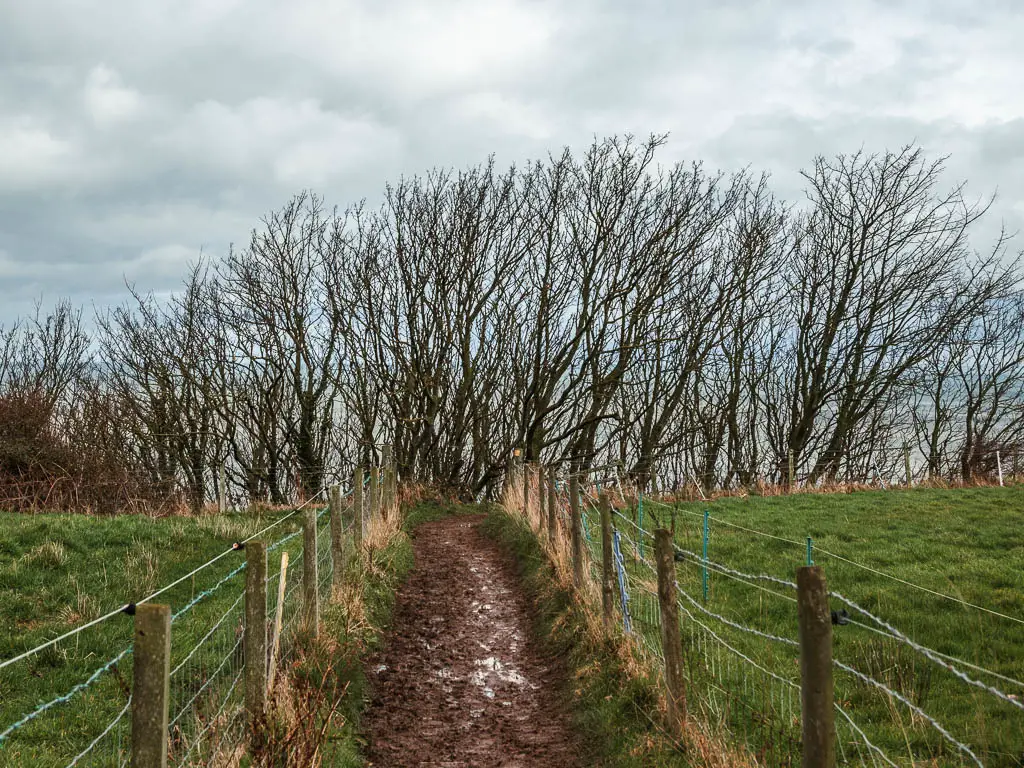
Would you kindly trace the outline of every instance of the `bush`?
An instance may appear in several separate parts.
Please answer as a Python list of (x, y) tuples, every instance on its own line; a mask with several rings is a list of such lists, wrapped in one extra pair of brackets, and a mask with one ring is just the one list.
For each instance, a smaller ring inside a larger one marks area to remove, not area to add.
[(18, 511), (60, 510), (102, 513), (149, 510), (170, 502), (172, 494), (147, 479), (144, 474), (134, 469), (109, 442), (102, 439), (104, 418), (98, 416), (97, 403), (91, 403), (59, 427), (54, 403), (39, 392), (25, 391), (0, 395), (0, 508)]

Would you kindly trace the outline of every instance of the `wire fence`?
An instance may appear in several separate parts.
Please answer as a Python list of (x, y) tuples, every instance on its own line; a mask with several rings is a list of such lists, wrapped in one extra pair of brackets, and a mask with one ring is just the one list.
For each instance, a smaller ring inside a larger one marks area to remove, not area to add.
[[(629, 492), (613, 474), (592, 485), (587, 477), (577, 477), (581, 490), (578, 505), (586, 569), (594, 594), (603, 583), (602, 492), (610, 507), (616, 623), (663, 676), (664, 665), (653, 530), (672, 526), (676, 585), (689, 713), (713, 732), (723, 732), (764, 766), (798, 765), (802, 751), (800, 645), (797, 629), (797, 586), (791, 578), (797, 567), (819, 557), (828, 564), (833, 630), (835, 748), (839, 764), (881, 766), (1024, 766), (1024, 685), (1020, 657), (983, 659), (969, 634), (965, 646), (957, 647), (953, 636), (913, 638), (896, 627), (901, 623), (918, 624), (902, 611), (897, 622), (884, 617), (883, 605), (899, 612), (903, 598), (916, 607), (928, 599), (939, 612), (951, 606), (1015, 632), (1021, 617), (913, 582), (881, 568), (791, 537)], [(533, 473), (528, 481), (516, 473), (509, 482), (505, 506), (525, 513), (538, 533), (546, 528), (548, 493), (540, 493)], [(568, 481), (557, 481), (555, 554), (570, 559), (571, 504)], [(858, 573), (868, 574), (891, 589), (865, 588)], [(723, 545), (728, 537), (743, 537), (743, 547)], [(722, 552), (718, 558), (708, 555), (709, 539)]]
[[(245, 748), (248, 721), (245, 702), (246, 543), (264, 541), (267, 553), (266, 612), (270, 679), (293, 661), (309, 598), (305, 584), (305, 557), (316, 557), (315, 592), (320, 603), (331, 596), (339, 550), (332, 547), (332, 517), (344, 528), (344, 539), (351, 548), (354, 524), (369, 525), (373, 520), (366, 514), (355, 515), (350, 491), (346, 504), (339, 492), (330, 505), (319, 494), (211, 559), (146, 596), (0, 662), (0, 766), (127, 766), (131, 759), (134, 674), (132, 617), (137, 607), (158, 600), (170, 604), (171, 649), (168, 682), (167, 750), (170, 766), (234, 765)], [(305, 552), (301, 521), (313, 510), (316, 552)], [(384, 503), (382, 487), (376, 504), (363, 494), (365, 507), (379, 510)]]

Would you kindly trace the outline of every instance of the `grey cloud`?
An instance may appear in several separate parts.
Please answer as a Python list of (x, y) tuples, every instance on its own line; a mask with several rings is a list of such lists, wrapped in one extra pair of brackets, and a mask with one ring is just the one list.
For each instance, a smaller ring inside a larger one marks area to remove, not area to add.
[(1019, 8), (1008, 0), (981, 4), (924, 2), (827, 4), (811, 2), (574, 2), (555, 4), (513, 0), (482, 4), (459, 0), (430, 4), (349, 2), (212, 0), (91, 3), (45, 0), (0, 4), (0, 324), (40, 293), (102, 303), (119, 300), (126, 277), (145, 289), (170, 291), (200, 248), (215, 256), (245, 239), (262, 214), (309, 186), (339, 205), (379, 199), (385, 182), (440, 166), (466, 167), (494, 154), (501, 165), (542, 157), (567, 145), (581, 149), (597, 134), (671, 132), (662, 161), (703, 159), (710, 168), (770, 170), (780, 196), (796, 200), (801, 188), (798, 171), (818, 153), (881, 149), (919, 140), (934, 156), (950, 153), (949, 180), (968, 177), (972, 193), (1001, 192), (992, 217), (1018, 229), (1024, 219), (1021, 124), (1024, 100), (1011, 88), (1021, 61), (1015, 41), (1024, 26)]

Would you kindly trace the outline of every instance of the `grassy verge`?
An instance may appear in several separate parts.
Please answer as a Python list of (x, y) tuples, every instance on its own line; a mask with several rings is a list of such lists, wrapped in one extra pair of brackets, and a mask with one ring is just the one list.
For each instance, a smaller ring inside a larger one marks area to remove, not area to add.
[[(783, 760), (800, 744), (798, 649), (777, 638), (797, 639), (795, 597), (784, 585), (736, 578), (736, 571), (791, 581), (807, 556), (807, 537), (811, 537), (813, 562), (824, 567), (835, 610), (843, 606), (834, 593), (845, 595), (925, 645), (970, 664), (971, 675), (1018, 698), (1024, 693), (1024, 648), (1018, 622), (955, 601), (967, 601), (1013, 617), (1024, 617), (1024, 536), (1019, 521), (1024, 505), (1022, 488), (988, 488), (861, 491), (851, 493), (727, 497), (699, 503), (666, 503), (644, 498), (643, 512), (617, 498), (619, 510), (612, 522), (619, 531), (630, 591), (629, 607), (637, 637), (656, 647), (661, 641), (650, 533), (658, 526), (675, 528), (677, 546), (687, 551), (676, 571), (683, 614), (683, 644), (691, 708), (715, 729), (770, 762)], [(853, 611), (857, 623), (834, 628), (834, 657), (887, 687), (933, 717), (990, 766), (1019, 766), (1024, 745), (1024, 721), (1018, 707), (968, 684), (906, 645), (872, 631), (867, 619)], [(848, 761), (875, 760), (877, 748), (896, 764), (960, 765), (968, 755), (915, 710), (854, 674), (835, 672), (839, 749)], [(584, 520), (595, 561), (600, 559), (599, 517), (593, 499), (585, 499)], [(706, 584), (700, 562), (705, 509), (709, 512), (708, 560), (734, 570), (730, 573), (709, 568)]]
[(337, 768), (356, 768), (365, 764), (362, 754), (361, 720), (369, 695), (364, 660), (378, 649), (392, 617), (398, 588), (414, 564), (411, 539), (418, 525), (455, 514), (479, 514), (488, 508), (484, 505), (455, 505), (438, 500), (421, 500), (406, 509), (401, 527), (383, 527), (370, 538), (364, 558), (348, 560), (343, 589), (336, 589), (323, 611), (319, 638), (300, 638), (298, 656), (274, 705), (267, 743), (252, 762), (261, 765), (330, 765)]
[[(867, 491), (846, 494), (724, 498), (702, 504), (644, 505), (666, 525), (674, 515), (678, 545), (699, 554), (702, 544), (703, 510), (711, 512), (709, 558), (739, 571), (793, 580), (796, 568), (806, 562), (806, 537), (811, 537), (813, 562), (824, 567), (830, 590), (847, 596), (923, 644), (1006, 677), (1024, 681), (1024, 637), (1019, 623), (925, 591), (931, 590), (1014, 617), (1024, 617), (1024, 530), (1019, 521), (1024, 507), (1024, 488), (986, 488)], [(941, 722), (953, 735), (972, 747), (987, 766), (1018, 766), (1024, 745), (1024, 720), (1020, 710), (965, 683), (909, 648), (852, 623), (834, 631), (834, 657), (892, 688)], [(795, 608), (791, 602), (717, 573), (710, 573), (705, 601), (699, 563), (688, 557), (678, 570), (679, 586), (699, 603), (687, 605), (733, 645), (778, 674), (796, 680), (795, 651), (722, 626), (699, 609), (705, 607), (736, 622), (774, 634), (795, 638)], [(836, 697), (842, 707), (890, 757), (897, 761), (933, 761), (939, 764), (958, 764), (963, 755), (923, 720), (873, 687), (844, 673), (836, 673)], [(717, 673), (719, 686), (733, 690), (764, 690), (772, 681), (751, 685), (747, 678), (758, 674), (747, 665), (736, 665)], [(971, 675), (1020, 697), (1024, 690), (1011, 682), (971, 669)], [(748, 694), (745, 702), (763, 713), (765, 703)], [(797, 708), (795, 699), (781, 707), (787, 713)], [(648, 514), (645, 528), (655, 527)]]
[(568, 669), (573, 717), (577, 732), (586, 736), (587, 763), (597, 766), (691, 766), (656, 724), (660, 719), (658, 684), (650, 670), (641, 665), (628, 647), (620, 639), (609, 639), (594, 631), (592, 618), (559, 581), (533, 533), (521, 518), (513, 517), (500, 510), (494, 510), (485, 521), (485, 531), (515, 556), (523, 583), (536, 610), (536, 631), (553, 653), (565, 660)]
[(332, 599), (322, 608), (320, 636), (300, 638), (298, 655), (272, 705), (267, 742), (243, 765), (329, 765), (341, 768), (363, 766), (360, 720), (367, 701), (366, 656), (378, 648), (392, 615), (399, 585), (413, 565), (413, 550), (406, 531), (393, 528), (371, 538), (363, 557), (350, 559), (346, 567), (343, 587), (333, 589)]

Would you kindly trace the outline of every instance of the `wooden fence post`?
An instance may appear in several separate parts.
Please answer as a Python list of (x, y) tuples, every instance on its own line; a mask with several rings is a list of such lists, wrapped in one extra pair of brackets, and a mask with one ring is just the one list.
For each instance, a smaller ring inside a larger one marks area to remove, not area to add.
[(547, 491), (548, 495), (547, 516), (548, 537), (553, 548), (557, 546), (558, 540), (558, 526), (556, 496), (556, 468), (553, 466), (548, 469), (548, 486)]
[(569, 484), (571, 529), (571, 545), (574, 583), (577, 590), (582, 590), (584, 583), (584, 567), (583, 550), (582, 519), (581, 515), (578, 477), (571, 473)]
[(667, 726), (674, 739), (680, 740), (683, 734), (683, 724), (687, 718), (687, 706), (683, 667), (679, 613), (676, 592), (677, 583), (675, 569), (674, 548), (670, 531), (660, 528), (655, 531), (656, 558), (658, 581), (658, 595), (661, 618), (660, 624), (662, 645), (665, 662), (665, 674), (667, 689)]
[(283, 612), (286, 595), (287, 577), (289, 554), (286, 550), (281, 555), (275, 616), (272, 628), (272, 634), (267, 684), (268, 694), (273, 688), (277, 667), (277, 659), (281, 644), (281, 638), (283, 623)]
[(790, 493), (795, 489), (795, 459), (794, 452), (790, 449), (788, 456), (788, 487)]
[(801, 680), (803, 768), (835, 768), (835, 741), (832, 654), (832, 628), (825, 577), (821, 566), (805, 566), (797, 570), (797, 584)]
[(602, 616), (605, 629), (610, 631), (614, 624), (614, 575), (611, 507), (608, 494), (602, 491), (600, 498), (602, 545)]
[(344, 569), (344, 527), (342, 516), (340, 490), (339, 486), (333, 485), (330, 492), (330, 522), (331, 544), (332, 576), (332, 584), (339, 587), (342, 585)]
[(1004, 486), (1002, 467), (1001, 460), (1000, 451), (996, 450), (996, 456), (998, 479), (1000, 487)]
[(135, 607), (133, 653), (133, 683), (131, 707), (131, 768), (166, 768), (168, 752), (168, 735), (171, 619), (170, 606), (145, 603)]
[(245, 666), (245, 682), (244, 695), (247, 718), (250, 728), (257, 729), (261, 726), (265, 711), (267, 686), (267, 601), (266, 586), (267, 568), (266, 545), (260, 541), (248, 541), (245, 546), (246, 555), (245, 616), (243, 643)]
[(517, 448), (513, 449), (512, 456), (510, 460), (509, 471), (506, 483), (506, 490), (509, 494), (510, 499), (514, 498), (514, 491), (521, 469), (521, 450)]
[(318, 569), (316, 510), (308, 509), (304, 512), (303, 525), (303, 573), (304, 619), (307, 629), (315, 638), (318, 634), (319, 628)]
[(389, 444), (383, 447), (382, 468), (383, 502), (382, 507), (384, 516), (387, 517), (395, 507), (394, 488), (394, 482), (393, 447)]
[(388, 510), (388, 514), (397, 513), (398, 508), (397, 495), (397, 471), (394, 465), (390, 465), (385, 470), (385, 477), (384, 481), (385, 491), (385, 505)]
[(546, 474), (544, 466), (538, 463), (535, 469), (536, 478), (535, 479), (538, 505), (537, 510), (538, 516), (536, 522), (536, 532), (539, 538), (544, 531), (546, 519), (546, 507), (547, 495), (545, 491), (546, 479)]
[(363, 472), (362, 467), (356, 467), (353, 476), (353, 544), (356, 556), (361, 551), (365, 528), (364, 511)]

